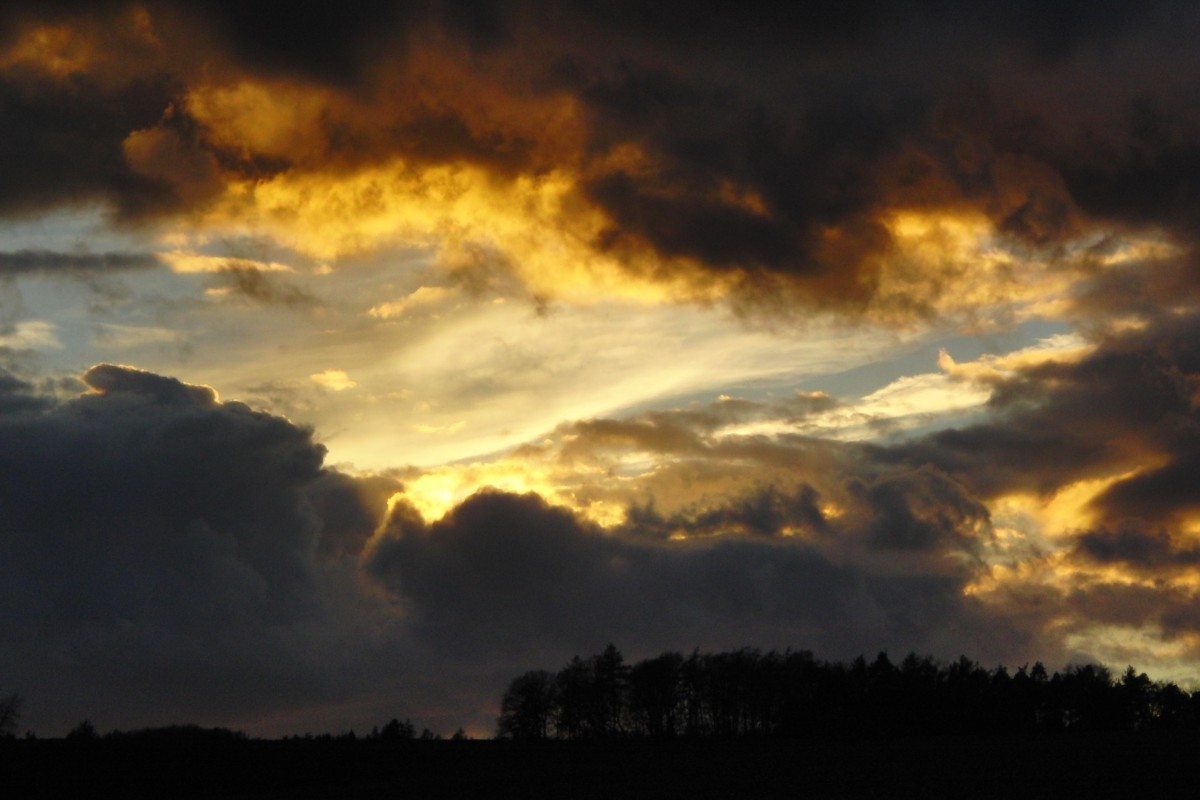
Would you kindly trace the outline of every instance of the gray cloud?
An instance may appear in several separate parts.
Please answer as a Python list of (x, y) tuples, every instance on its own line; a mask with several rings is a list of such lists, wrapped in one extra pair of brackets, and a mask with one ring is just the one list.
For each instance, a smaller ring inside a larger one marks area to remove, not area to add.
[(161, 262), (155, 255), (148, 253), (107, 252), (103, 253), (59, 252), (43, 250), (21, 250), (0, 253), (0, 277), (33, 274), (63, 274), (85, 276), (114, 272), (152, 268), (159, 266)]
[(220, 268), (216, 275), (217, 285), (230, 291), (233, 295), (263, 306), (277, 306), (293, 309), (303, 309), (317, 307), (321, 303), (315, 296), (298, 287), (272, 276), (256, 267), (230, 263)]

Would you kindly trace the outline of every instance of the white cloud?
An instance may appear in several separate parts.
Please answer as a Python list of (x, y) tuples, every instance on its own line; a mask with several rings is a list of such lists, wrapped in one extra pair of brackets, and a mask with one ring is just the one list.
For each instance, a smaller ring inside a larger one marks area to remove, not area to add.
[(36, 349), (60, 349), (64, 346), (57, 336), (57, 326), (53, 323), (43, 320), (28, 320), (17, 323), (8, 333), (0, 333), (0, 347), (31, 350)]

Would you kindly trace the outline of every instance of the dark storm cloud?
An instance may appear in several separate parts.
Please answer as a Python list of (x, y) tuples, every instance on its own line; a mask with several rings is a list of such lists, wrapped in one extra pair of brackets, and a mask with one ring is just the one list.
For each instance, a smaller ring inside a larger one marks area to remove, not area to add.
[(814, 545), (796, 540), (737, 538), (667, 545), (607, 534), (533, 495), (482, 492), (470, 498), (439, 521), (427, 525), (410, 509), (398, 506), (366, 563), (368, 570), (410, 604), (420, 632), (444, 648), (471, 656), (567, 651), (616, 636), (638, 650), (759, 642), (769, 646), (808, 645), (825, 652), (850, 654), (871, 646), (945, 648), (952, 628), (977, 625), (980, 611), (962, 597), (958, 577), (873, 569), (833, 562)]
[(1173, 567), (1193, 567), (1200, 563), (1200, 548), (1177, 543), (1166, 529), (1148, 527), (1144, 522), (1130, 519), (1112, 529), (1101, 528), (1085, 532), (1076, 539), (1076, 551), (1094, 561), (1101, 563), (1116, 563), (1147, 570), (1169, 569)]
[[(382, 487), (321, 468), (325, 449), (313, 441), (311, 431), (237, 403), (220, 403), (212, 389), (125, 367), (99, 365), (82, 376), (91, 391), (67, 402), (49, 401), (7, 374), (0, 382), (0, 605), (0, 671), (27, 696), (42, 725), (60, 731), (85, 713), (128, 724), (160, 724), (188, 719), (251, 719), (264, 712), (329, 696), (338, 669), (358, 669), (345, 661), (356, 646), (365, 658), (373, 649), (362, 640), (355, 608), (366, 615), (371, 604), (356, 586), (354, 557), (383, 514)], [(376, 606), (372, 630), (383, 624)]]

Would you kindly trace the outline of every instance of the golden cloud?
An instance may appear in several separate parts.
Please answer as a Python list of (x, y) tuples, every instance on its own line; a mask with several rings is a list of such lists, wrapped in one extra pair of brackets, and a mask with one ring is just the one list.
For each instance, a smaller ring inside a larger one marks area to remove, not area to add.
[(321, 372), (310, 375), (310, 380), (322, 387), (338, 392), (353, 388), (358, 385), (356, 381), (352, 380), (344, 370), (329, 369)]

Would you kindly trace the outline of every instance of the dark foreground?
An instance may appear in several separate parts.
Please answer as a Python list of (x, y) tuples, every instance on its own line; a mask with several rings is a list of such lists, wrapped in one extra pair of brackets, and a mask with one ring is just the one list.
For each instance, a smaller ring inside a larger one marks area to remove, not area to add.
[(560, 800), (583, 798), (862, 798), (903, 797), (966, 798), (1062, 798), (1195, 797), (1200, 788), (1196, 767), (1200, 738), (1125, 735), (1040, 738), (934, 738), (860, 742), (762, 740), (519, 744), (495, 741), (418, 741), (397, 743), (328, 741), (149, 742), (104, 740), (88, 742), (38, 741), (0, 742), (0, 795), (13, 798), (87, 797), (158, 798), (552, 798)]

